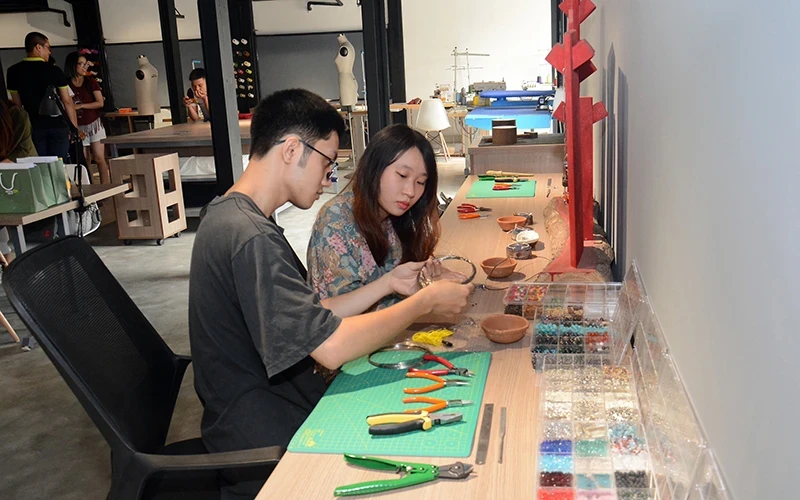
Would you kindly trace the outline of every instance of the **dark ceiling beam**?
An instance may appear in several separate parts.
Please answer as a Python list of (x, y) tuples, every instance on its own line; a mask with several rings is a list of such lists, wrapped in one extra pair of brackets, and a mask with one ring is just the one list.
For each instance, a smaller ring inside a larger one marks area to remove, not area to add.
[(217, 180), (217, 193), (223, 195), (243, 173), (241, 136), (239, 127), (236, 92), (236, 85), (233, 69), (232, 39), (230, 29), (229, 0), (198, 0), (198, 8), (204, 63), (206, 69), (212, 139)]
[(369, 131), (370, 138), (375, 136), (379, 131), (389, 125), (389, 78), (388, 45), (386, 25), (386, 10), (384, 0), (362, 2), (361, 6), (364, 53)]
[(175, 4), (175, 0), (158, 0), (158, 6), (161, 29), (165, 63), (165, 69), (172, 120), (174, 124), (187, 123), (187, 111), (183, 101), (184, 94), (183, 89), (183, 81)]

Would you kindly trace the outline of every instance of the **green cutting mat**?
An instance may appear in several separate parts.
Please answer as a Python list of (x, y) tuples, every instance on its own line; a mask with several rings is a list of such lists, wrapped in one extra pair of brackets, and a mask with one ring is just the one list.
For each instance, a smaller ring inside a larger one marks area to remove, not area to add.
[[(288, 450), (294, 452), (319, 453), (351, 453), (361, 455), (398, 455), (452, 457), (468, 457), (471, 452), (491, 357), (489, 352), (454, 352), (438, 354), (451, 361), (458, 367), (466, 368), (475, 373), (470, 379), (471, 386), (450, 386), (422, 395), (444, 399), (462, 399), (474, 401), (474, 405), (444, 409), (445, 413), (458, 412), (463, 413), (463, 421), (435, 427), (427, 431), (419, 431), (393, 436), (373, 436), (368, 433), (367, 416), (380, 413), (395, 412), (428, 406), (421, 403), (403, 404), (403, 398), (414, 396), (403, 394), (405, 387), (423, 387), (432, 383), (426, 379), (406, 379), (404, 371), (375, 368), (364, 357), (345, 365), (324, 396), (289, 443)], [(443, 368), (428, 362), (423, 368)]]
[(536, 181), (531, 179), (531, 180), (515, 183), (512, 185), (520, 185), (519, 189), (514, 189), (503, 191), (493, 191), (494, 181), (489, 180), (485, 181), (475, 181), (466, 196), (467, 199), (476, 198), (510, 198), (533, 197), (535, 193)]

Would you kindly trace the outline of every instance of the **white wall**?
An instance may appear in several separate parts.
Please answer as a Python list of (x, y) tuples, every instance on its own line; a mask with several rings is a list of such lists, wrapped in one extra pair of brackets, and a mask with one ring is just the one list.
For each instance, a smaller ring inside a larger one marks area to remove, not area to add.
[[(619, 167), (626, 215), (621, 224), (625, 234), (618, 248), (627, 262), (636, 258), (680, 370), (736, 499), (797, 498), (800, 397), (800, 344), (797, 340), (797, 307), (800, 270), (794, 261), (800, 241), (798, 233), (800, 166), (796, 149), (800, 72), (796, 63), (798, 38), (794, 23), (800, 15), (800, 3), (776, 1), (768, 8), (742, 0), (674, 1), (642, 0), (595, 0), (599, 10), (584, 24), (585, 34), (598, 52), (593, 62), (603, 71), (588, 86), (595, 96), (613, 102), (611, 125), (605, 129), (615, 153), (611, 166)], [(608, 156), (600, 143), (601, 159)]]
[[(436, 83), (453, 83), (453, 72), (446, 69), (453, 65), (452, 50), (457, 46), (460, 52), (468, 48), (472, 52), (487, 53), (491, 56), (470, 58), (470, 64), (485, 68), (471, 71), (472, 81), (505, 79), (509, 89), (520, 89), (523, 80), (535, 80), (536, 76), (549, 74), (551, 68), (543, 61), (550, 47), (550, 0), (505, 0), (500, 8), (494, 8), (485, 1), (431, 0), (403, 0), (403, 16), (407, 98), (426, 97), (432, 94)], [(466, 86), (466, 72), (462, 71), (458, 74), (458, 87)], [(466, 62), (461, 56), (459, 66)]]
[[(158, 7), (158, 0), (99, 0), (103, 30), (107, 43), (116, 43), (158, 41), (162, 39)], [(175, 0), (176, 9), (186, 18), (177, 20), (179, 39), (195, 39), (200, 38), (199, 20), (197, 8), (197, 0)]]
[(61, 13), (49, 12), (18, 13), (0, 15), (0, 48), (24, 47), (24, 37), (31, 31), (41, 32), (48, 36), (52, 45), (69, 45), (74, 44), (76, 39), (74, 18), (72, 14), (72, 5), (62, 0), (49, 0), (50, 8), (65, 10), (71, 27), (64, 26)]
[[(484, 67), (471, 70), (472, 81), (505, 79), (509, 88), (520, 88), (523, 80), (534, 80), (537, 76), (549, 74), (549, 67), (543, 59), (549, 49), (550, 39), (549, 0), (507, 0), (503, 9), (488, 9), (482, 0), (437, 0), (435, 4), (425, 0), (403, 0), (403, 12), (407, 89), (408, 98), (429, 96), (437, 83), (453, 83), (453, 72), (447, 69), (454, 63), (451, 54), (454, 47), (474, 52), (489, 53), (490, 57), (471, 58), (471, 65)], [(266, 2), (255, 2), (253, 7), (257, 34), (277, 34), (361, 30), (361, 13), (354, 0), (345, 0), (343, 7), (314, 6), (311, 12), (307, 12), (305, 0), (278, 0)], [(106, 39), (110, 44), (161, 40), (157, 0), (100, 0), (101, 15)], [(196, 39), (200, 37), (197, 0), (176, 0), (176, 8), (187, 18), (178, 20), (179, 39)], [(0, 47), (17, 47), (30, 28), (19, 21), (20, 15), (0, 15)], [(72, 45), (75, 28), (69, 37), (52, 36), (51, 32), (46, 31), (54, 45)], [(466, 71), (458, 71), (458, 86), (466, 85)], [(54, 19), (59, 17), (54, 14), (46, 14)], [(464, 65), (464, 58), (460, 58), (459, 64)]]
[(343, 7), (312, 6), (312, 12), (307, 12), (305, 0), (275, 0), (277, 1), (254, 2), (253, 7), (256, 30), (258, 34), (285, 34), (361, 30), (361, 10), (356, 4), (356, 0), (343, 0)]
[[(361, 30), (361, 13), (354, 0), (346, 0), (344, 7), (313, 7), (311, 12), (306, 11), (306, 2), (299, 0), (277, 0), (273, 1), (253, 2), (254, 18), (257, 34), (274, 34)], [(105, 35), (109, 43), (136, 42), (161, 40), (160, 22), (158, 15), (158, 0), (99, 0)], [(186, 17), (177, 21), (180, 39), (200, 39), (199, 17), (196, 0), (176, 0), (176, 9)]]

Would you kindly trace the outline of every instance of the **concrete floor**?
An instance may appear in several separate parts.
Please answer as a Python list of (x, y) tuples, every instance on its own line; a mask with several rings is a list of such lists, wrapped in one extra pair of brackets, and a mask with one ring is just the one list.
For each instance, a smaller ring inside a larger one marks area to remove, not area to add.
[[(100, 500), (106, 497), (110, 481), (109, 448), (101, 435), (40, 348), (24, 353), (4, 330), (0, 329), (0, 462), (0, 499), (11, 500), (60, 499)], [(189, 353), (188, 327), (187, 323), (189, 260), (197, 222), (195, 218), (182, 238), (167, 240), (161, 248), (150, 242), (138, 242), (126, 248), (117, 240), (115, 225), (105, 226), (87, 238), (112, 272), (171, 348), (178, 353)], [(199, 436), (201, 408), (193, 387), (193, 373), (190, 365), (180, 394), (167, 442)], [(305, 262), (306, 248), (314, 218), (321, 205), (334, 195), (325, 195), (310, 210), (304, 211), (293, 207), (280, 214), (279, 223), (286, 228), (286, 236), (301, 259)], [(464, 159), (454, 158), (451, 162), (439, 164), (439, 190), (452, 197), (463, 182)], [(0, 289), (0, 308), (22, 338), (29, 335)]]

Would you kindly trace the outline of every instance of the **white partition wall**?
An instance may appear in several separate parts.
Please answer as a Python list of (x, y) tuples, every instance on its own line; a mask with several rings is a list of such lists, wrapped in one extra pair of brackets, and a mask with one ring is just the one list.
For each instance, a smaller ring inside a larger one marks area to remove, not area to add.
[(792, 26), (800, 16), (800, 3), (780, 2), (764, 5), (750, 1), (595, 0), (599, 10), (583, 24), (583, 33), (598, 52), (594, 58), (600, 77), (591, 79), (585, 91), (604, 100), (611, 114), (605, 125), (596, 127), (596, 165), (616, 176), (617, 221), (613, 235), (622, 264), (636, 258), (673, 355), (736, 499), (793, 498), (800, 430), (796, 422), (800, 409), (800, 344), (796, 340), (799, 268), (794, 263), (800, 238), (798, 231), (800, 168), (796, 145), (800, 73), (796, 60), (800, 40)]

